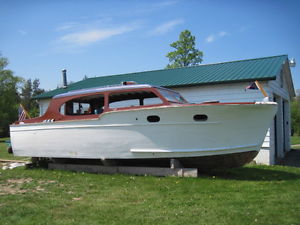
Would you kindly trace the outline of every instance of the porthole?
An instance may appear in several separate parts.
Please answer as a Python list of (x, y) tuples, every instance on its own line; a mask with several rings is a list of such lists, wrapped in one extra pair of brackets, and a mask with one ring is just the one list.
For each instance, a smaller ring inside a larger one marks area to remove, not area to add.
[(160, 117), (156, 115), (152, 115), (147, 117), (147, 121), (151, 123), (155, 122), (159, 122), (160, 121)]
[(208, 117), (207, 115), (201, 114), (198, 114), (194, 115), (193, 119), (196, 121), (207, 121)]

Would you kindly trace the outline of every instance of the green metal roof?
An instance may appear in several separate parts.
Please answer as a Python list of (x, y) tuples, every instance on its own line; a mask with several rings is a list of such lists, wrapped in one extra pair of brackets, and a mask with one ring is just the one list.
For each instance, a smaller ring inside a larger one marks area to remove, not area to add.
[(36, 99), (51, 98), (56, 95), (70, 91), (81, 89), (118, 84), (123, 81), (134, 81), (141, 84), (148, 84), (166, 87), (174, 87), (191, 86), (208, 84), (225, 83), (260, 80), (271, 80), (276, 79), (276, 75), (278, 75), (284, 62), (288, 59), (287, 55), (276, 56), (252, 59), (227, 62), (194, 66), (171, 69), (167, 69), (150, 71), (138, 72), (126, 74), (114, 75), (91, 78), (70, 84), (67, 88), (60, 88), (47, 92), (35, 97)]

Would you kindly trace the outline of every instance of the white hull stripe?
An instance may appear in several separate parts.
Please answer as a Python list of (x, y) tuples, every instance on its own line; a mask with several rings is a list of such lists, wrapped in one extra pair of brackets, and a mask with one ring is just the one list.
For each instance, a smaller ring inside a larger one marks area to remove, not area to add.
[(130, 151), (134, 153), (178, 153), (199, 152), (209, 152), (222, 151), (238, 149), (250, 148), (254, 148), (253, 151), (255, 148), (259, 148), (259, 145), (255, 144), (253, 145), (248, 145), (236, 146), (228, 147), (216, 148), (198, 149), (131, 149)]

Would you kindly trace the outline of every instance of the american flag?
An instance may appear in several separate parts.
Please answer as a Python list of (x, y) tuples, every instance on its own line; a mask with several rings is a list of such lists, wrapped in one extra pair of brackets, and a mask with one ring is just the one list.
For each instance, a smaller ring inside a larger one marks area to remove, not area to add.
[(254, 82), (250, 84), (250, 85), (245, 88), (245, 92), (247, 89), (254, 90), (260, 90), (262, 94), (266, 97), (268, 97), (268, 96), (262, 85), (257, 81)]
[(254, 82), (252, 83), (248, 86), (244, 89), (247, 89), (258, 90), (259, 89), (256, 83)]
[(27, 112), (22, 105), (23, 104), (20, 104), (18, 110), (18, 112), (19, 116), (18, 121), (22, 121), (26, 119), (27, 115), (29, 117), (28, 113)]

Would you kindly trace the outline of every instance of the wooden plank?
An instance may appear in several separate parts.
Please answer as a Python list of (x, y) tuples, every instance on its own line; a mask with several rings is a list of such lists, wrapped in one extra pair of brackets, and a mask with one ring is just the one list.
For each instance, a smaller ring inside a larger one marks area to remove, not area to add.
[(13, 162), (26, 163), (31, 161), (17, 160), (4, 159), (0, 159), (0, 162)]

